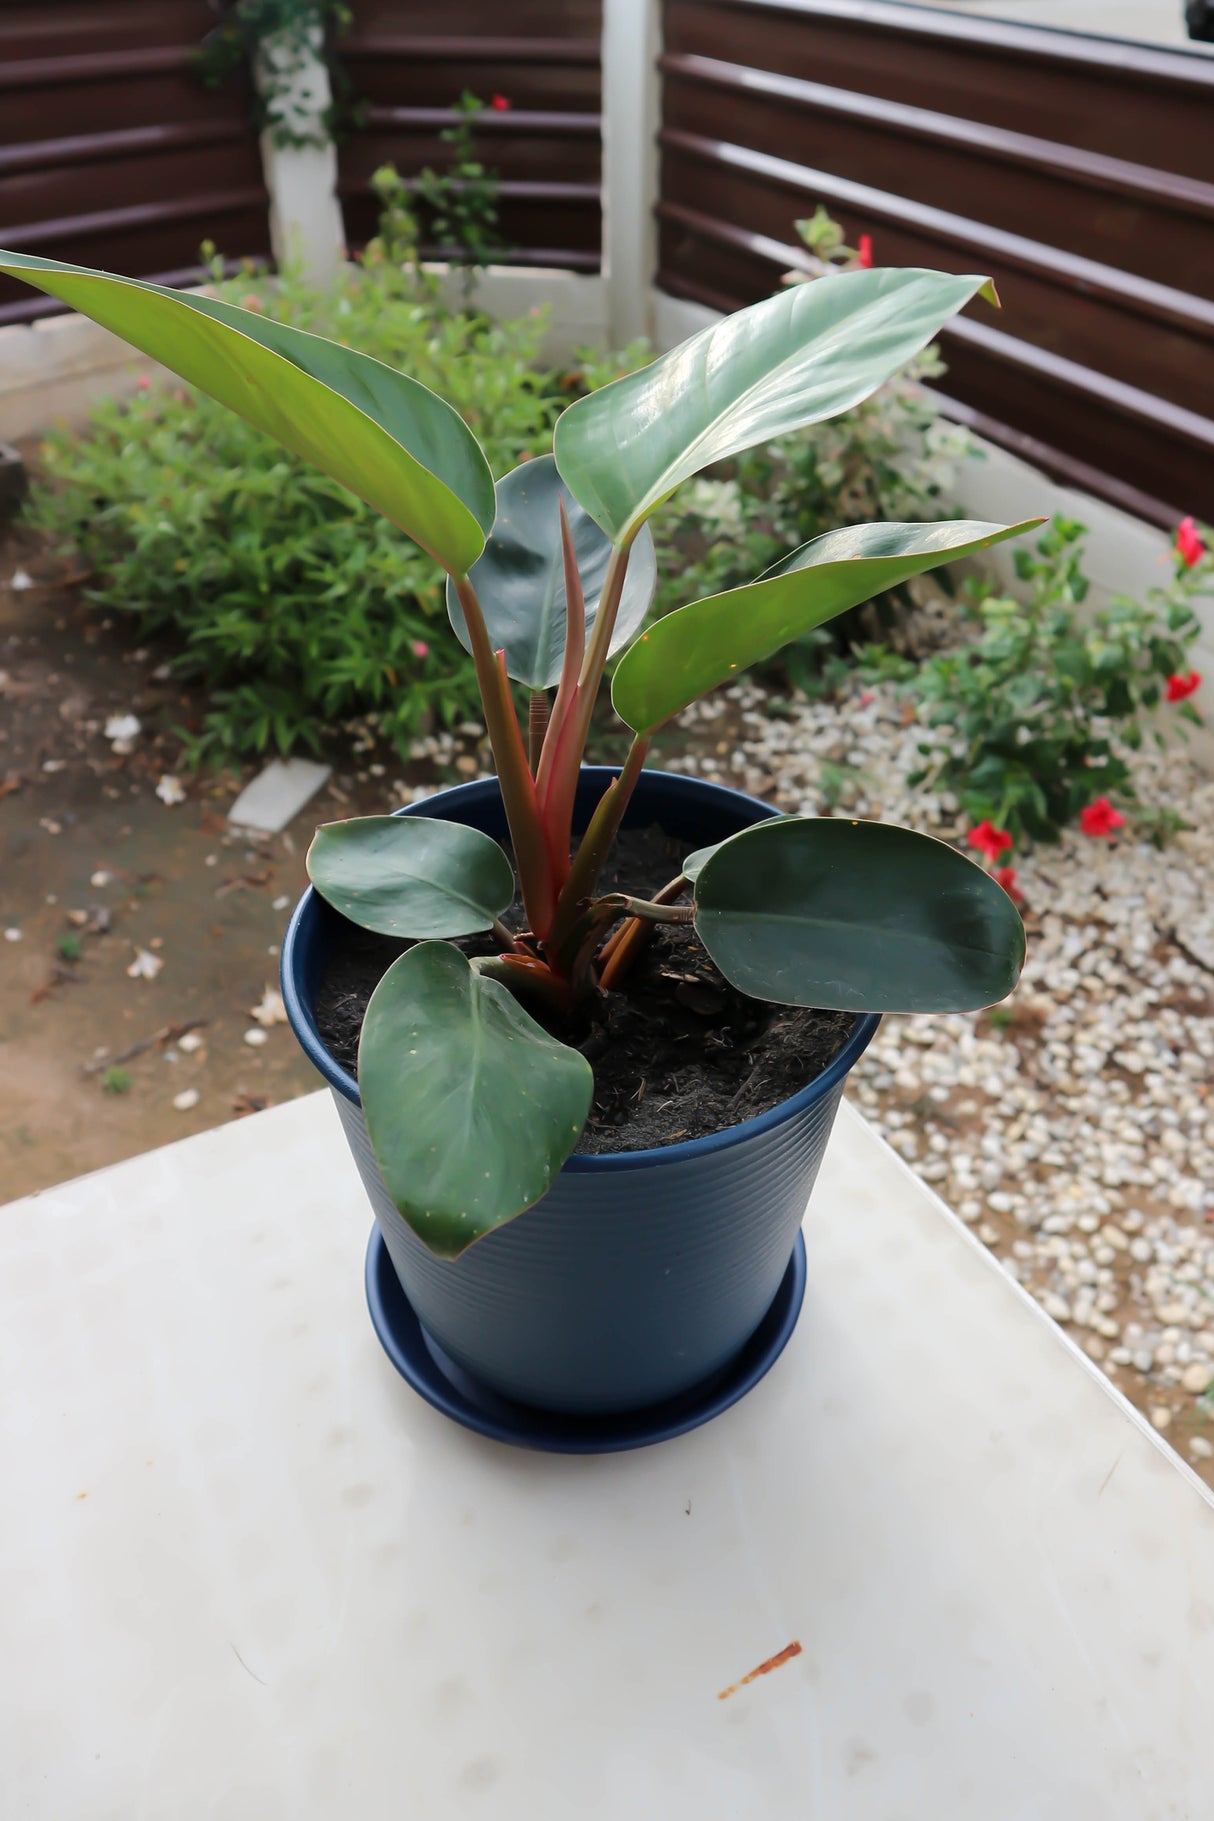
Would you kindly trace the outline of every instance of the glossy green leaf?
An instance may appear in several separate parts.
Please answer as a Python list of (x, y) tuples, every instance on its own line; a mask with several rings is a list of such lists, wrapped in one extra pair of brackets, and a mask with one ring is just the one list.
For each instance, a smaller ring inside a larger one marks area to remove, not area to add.
[(677, 485), (715, 462), (846, 410), (865, 399), (929, 342), (949, 318), (990, 282), (982, 278), (903, 268), (854, 271), (789, 288), (707, 328), (640, 371), (621, 378), (569, 406), (557, 422), (554, 440), (556, 462), (573, 495), (614, 541), (622, 544)]
[(382, 512), (453, 573), (463, 573), (480, 553), (495, 513), (492, 476), (480, 446), (457, 412), (427, 388), (372, 357), (219, 300), (33, 256), (0, 251), (0, 269), (64, 301), (226, 405)]
[[(585, 597), (587, 631), (593, 624), (613, 545), (561, 480), (551, 455), (523, 463), (497, 484), (497, 516), (484, 551), (470, 572), (494, 649), (505, 649), (508, 675), (533, 689), (553, 688), (559, 680), (565, 643), (566, 603), (558, 502), (563, 497)], [(611, 642), (611, 652), (621, 649), (643, 624), (656, 588), (656, 562), (651, 535), (645, 529), (634, 543)], [(452, 626), (465, 650), (471, 650), (462, 610), (452, 583), (447, 584), (447, 607)]]
[[(681, 869), (683, 877), (693, 884), (707, 863), (725, 843), (723, 841), (696, 850), (684, 858)], [(767, 826), (770, 822), (788, 820), (787, 816), (779, 814), (751, 826), (758, 827)]]
[(940, 564), (969, 555), (1028, 530), (1042, 521), (1032, 520), (1009, 527), (975, 521), (957, 520), (923, 524), (874, 523), (841, 528), (809, 541), (749, 585), (692, 603), (660, 619), (630, 647), (616, 670), (612, 687), (613, 705), (623, 720), (638, 732), (650, 731), (690, 702), (843, 611)]
[(375, 815), (327, 824), (318, 828), (306, 858), (309, 877), (321, 896), (349, 919), (366, 929), (397, 936), (417, 938), (454, 937), (487, 930), (513, 899), (515, 883), (510, 861), (497, 843), (480, 830), (444, 820), (410, 816)]
[(500, 982), (479, 975), (459, 951), (446, 943), (424, 942), (405, 952), (386, 972), (369, 1001), (359, 1048), (359, 1089), (372, 1147), (395, 1205), (424, 1243), (438, 1256), (457, 1257), (473, 1241), (542, 1198), (579, 1137), (592, 1100), (593, 1073), (584, 1057), (549, 1036)]
[(986, 872), (945, 843), (902, 827), (834, 818), (791, 818), (749, 829), (725, 842), (701, 870), (695, 889), (695, 930), (726, 979), (743, 992), (777, 1003), (856, 1011), (922, 1012), (970, 1010), (994, 1003), (1012, 991), (1024, 962), (1024, 925), (1011, 899)]

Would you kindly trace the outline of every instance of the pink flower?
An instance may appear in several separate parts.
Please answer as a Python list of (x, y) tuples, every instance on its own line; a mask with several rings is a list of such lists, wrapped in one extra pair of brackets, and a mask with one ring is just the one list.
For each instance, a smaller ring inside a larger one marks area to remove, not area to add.
[(1008, 865), (995, 870), (991, 876), (995, 881), (1009, 896), (1013, 901), (1018, 903), (1023, 901), (1023, 894), (1016, 886), (1016, 870)]
[(508, 111), (512, 105), (509, 98), (496, 92), (491, 98), (490, 105), (493, 110), (501, 112)]
[(136, 382), (136, 389), (141, 392), (148, 391), (151, 387), (152, 383), (151, 378), (147, 375), (140, 375)]
[(1176, 674), (1171, 675), (1166, 679), (1165, 698), (1170, 703), (1180, 702), (1191, 695), (1198, 689), (1202, 681), (1202, 674), (1194, 670), (1184, 675)]
[(873, 267), (873, 244), (871, 234), (861, 234), (859, 241), (857, 259), (857, 263), (860, 268), (869, 269)]
[(858, 706), (861, 708), (868, 706), (874, 699), (874, 692), (870, 691), (864, 691), (858, 699)]
[(1187, 567), (1194, 567), (1206, 553), (1206, 547), (1198, 532), (1194, 518), (1187, 515), (1178, 526), (1175, 547), (1176, 553)]
[(1082, 809), (1080, 818), (1081, 828), (1085, 834), (1096, 837), (1110, 834), (1124, 825), (1125, 818), (1115, 809), (1106, 796), (1100, 796)]
[(414, 656), (419, 660), (423, 660), (429, 655), (430, 649), (429, 645), (424, 641), (419, 639), (412, 642), (411, 649)]
[(1012, 837), (1007, 831), (995, 828), (988, 817), (970, 830), (967, 838), (968, 844), (982, 852), (985, 858), (992, 862), (996, 861), (1002, 853), (1011, 849), (1014, 845)]

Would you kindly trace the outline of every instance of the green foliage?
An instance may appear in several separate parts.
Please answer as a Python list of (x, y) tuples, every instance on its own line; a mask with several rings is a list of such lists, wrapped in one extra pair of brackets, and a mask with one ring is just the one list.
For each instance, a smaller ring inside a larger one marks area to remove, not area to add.
[(130, 1089), (132, 1084), (131, 1075), (126, 1068), (119, 1066), (111, 1066), (102, 1074), (101, 1085), (104, 1092), (114, 1095), (126, 1094)]
[[(953, 469), (972, 447), (967, 432), (943, 419), (927, 383), (946, 371), (935, 346), (929, 346), (866, 398), (840, 415), (748, 452), (679, 493), (654, 524), (664, 581), (658, 596), (658, 612), (667, 612), (691, 596), (716, 594), (738, 587), (782, 558), (791, 547), (845, 525), (876, 520), (907, 522), (935, 519), (948, 512)], [(831, 668), (831, 654), (860, 640), (895, 633), (912, 601), (902, 586), (787, 645), (778, 666), (797, 687), (813, 692), (821, 688), (824, 666)], [(795, 225), (823, 274), (855, 269), (855, 255), (837, 225), (821, 207), (814, 218)], [(634, 347), (618, 358), (637, 363), (643, 351)], [(806, 275), (795, 271), (785, 282), (803, 284)]]
[(82, 946), (78, 936), (71, 932), (65, 932), (58, 937), (56, 943), (56, 950), (60, 957), (66, 961), (74, 963), (80, 960), (82, 955)]
[(463, 294), (466, 302), (471, 296), (477, 272), (505, 253), (508, 247), (500, 232), (498, 201), (499, 182), (497, 172), (486, 167), (477, 155), (474, 132), (485, 105), (467, 89), (455, 104), (455, 122), (440, 133), (440, 139), (452, 149), (448, 168), (439, 174), (427, 166), (414, 181), (413, 191), (428, 216), (428, 238), (434, 247), (434, 256), (455, 263), (463, 269)]
[[(1032, 550), (1015, 552), (1016, 573), (1026, 586), (1022, 599), (971, 586), (962, 608), (975, 633), (968, 643), (933, 656), (918, 668), (873, 654), (871, 673), (899, 676), (922, 704), (922, 717), (935, 734), (920, 745), (925, 764), (911, 779), (956, 796), (974, 822), (986, 818), (1015, 837), (1049, 841), (1099, 795), (1130, 802), (1135, 797), (1129, 757), (1149, 736), (1163, 742), (1165, 726), (1201, 719), (1189, 702), (1165, 703), (1165, 679), (1184, 670), (1186, 653), (1199, 628), (1190, 598), (1212, 584), (1214, 560), (1209, 554), (1191, 568), (1178, 561), (1169, 585), (1151, 590), (1145, 603), (1119, 596), (1093, 613), (1081, 610), (1090, 585), (1082, 571), (1083, 525), (1057, 517)], [(1150, 718), (1157, 708), (1167, 720), (1155, 725)]]
[[(418, 935), (493, 928), (501, 952), (469, 959), (447, 942), (424, 939), (393, 962), (369, 1002), (360, 1041), (359, 1086), (372, 1148), (396, 1206), (434, 1253), (448, 1257), (540, 1198), (575, 1145), (590, 1104), (593, 1076), (586, 1058), (528, 1017), (520, 1000), (533, 995), (559, 1020), (618, 984), (647, 922), (693, 923), (728, 981), (759, 997), (856, 1009), (955, 1009), (1003, 999), (1023, 962), (1023, 925), (1008, 895), (965, 855), (910, 831), (853, 821), (788, 817), (736, 834), (699, 859), (693, 904), (678, 904), (682, 875), (649, 899), (594, 891), (640, 773), (655, 724), (771, 649), (771, 644), (850, 606), (877, 582), (894, 582), (1022, 527), (894, 524), (830, 533), (734, 594), (698, 603), (638, 635), (616, 674), (639, 731), (572, 855), (572, 812), (596, 697), (617, 632), (629, 627), (628, 566), (646, 521), (679, 486), (709, 467), (856, 406), (910, 358), (987, 282), (918, 270), (844, 272), (767, 300), (569, 406), (553, 430), (554, 468), (519, 460), (495, 497), (483, 497), (488, 465), (468, 426), (484, 430), (491, 369), (472, 358), (489, 325), (438, 316), (382, 247), (370, 300), (378, 329), (394, 285), (413, 302), (382, 365), (280, 324), (260, 299), (251, 311), (9, 253), (0, 263), (120, 331), (315, 463), (330, 484), (342, 481), (407, 530), (449, 573), (475, 671), (527, 922), (513, 933), (496, 920), (514, 883), (507, 858), (488, 837), (439, 824), (406, 831), (382, 816), (324, 830), (308, 857), (316, 888), (356, 921)], [(190, 539), (171, 523), (164, 548), (166, 480), (153, 466), (142, 505), (147, 584), (189, 568)], [(226, 624), (228, 595), (212, 597), (206, 621), (228, 639), (274, 615), (277, 591), (266, 578), (238, 622)], [(512, 699), (507, 644), (536, 687), (526, 745)], [(459, 357), (442, 377), (461, 409), (445, 405), (418, 381), (442, 345)], [(106, 510), (75, 477), (73, 525), (82, 541)], [(283, 641), (315, 618), (315, 585), (275, 627)], [(190, 488), (212, 483), (214, 444), (193, 448)], [(227, 511), (234, 516), (249, 484), (243, 466), (227, 461)], [(264, 497), (318, 482), (277, 465)], [(609, 539), (578, 537), (564, 493)], [(109, 448), (129, 501), (128, 441)], [(487, 532), (502, 545), (482, 567)], [(533, 418), (547, 398), (534, 378)], [(509, 399), (527, 390), (511, 373)], [(589, 629), (586, 594), (598, 596)]]
[(952, 558), (966, 557), (1035, 526), (1039, 519), (1010, 527), (959, 519), (929, 526), (879, 523), (849, 527), (810, 541), (750, 585), (690, 604), (665, 617), (628, 651), (614, 675), (612, 698), (617, 714), (638, 731), (652, 731), (701, 695), (766, 658), (798, 636), (879, 592)]
[[(474, 674), (447, 626), (442, 571), (406, 535), (340, 485), (201, 393), (146, 390), (127, 403), (108, 401), (96, 407), (87, 435), (56, 430), (43, 446), (44, 480), (35, 486), (29, 515), (60, 543), (80, 551), (95, 574), (90, 597), (109, 612), (137, 615), (142, 633), (163, 634), (184, 645), (174, 671), (203, 684), (211, 704), (190, 746), (196, 760), (320, 747), (327, 728), (364, 715), (403, 752), (416, 732), (478, 713)], [(216, 284), (218, 296), (268, 319), (327, 336), (406, 373), (455, 405), (499, 472), (547, 448), (563, 395), (538, 362), (544, 319), (529, 316), (507, 325), (440, 311), (423, 297), (380, 247), (322, 294), (289, 272), (273, 285), (246, 277)]]
[[(349, 79), (332, 50), (331, 40), (348, 30), (354, 16), (346, 0), (237, 0), (196, 50), (193, 60), (194, 71), (207, 87), (217, 87), (259, 61), (261, 76), (254, 92), (253, 123), (258, 131), (268, 129), (275, 144), (283, 148), (322, 145), (341, 137), (346, 126), (360, 121), (361, 109), (352, 102)], [(317, 127), (312, 111), (298, 106), (296, 77), (312, 60), (317, 43), (329, 70), (333, 100)]]

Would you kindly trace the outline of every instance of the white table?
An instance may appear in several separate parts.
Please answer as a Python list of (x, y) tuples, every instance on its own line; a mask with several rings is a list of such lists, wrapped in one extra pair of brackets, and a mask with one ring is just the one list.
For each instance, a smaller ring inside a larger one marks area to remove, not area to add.
[[(737, 1407), (687, 1438), (629, 1455), (583, 1459), (526, 1454), (465, 1433), (424, 1406), (387, 1364), (364, 1311), (361, 1267), (370, 1219), (328, 1099), (317, 1094), (0, 1210), (0, 1576), (0, 1811), (7, 1821), (398, 1821), (1203, 1821), (1214, 1812), (1214, 1502), (1135, 1414), (853, 1112), (843, 1111), (808, 1221), (809, 1288), (798, 1332), (766, 1381)], [(803, 1652), (722, 1702), (718, 1692), (795, 1640)]]

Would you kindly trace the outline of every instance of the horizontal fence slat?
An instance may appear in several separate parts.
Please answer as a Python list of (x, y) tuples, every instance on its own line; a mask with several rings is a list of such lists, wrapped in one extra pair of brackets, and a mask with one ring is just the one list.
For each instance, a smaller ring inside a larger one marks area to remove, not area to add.
[(1053, 469), (1156, 518), (1175, 509), (1214, 511), (1214, 58), (1131, 47), (879, 0), (664, 0), (658, 287), (725, 311), (769, 294), (789, 268), (812, 269), (793, 222), (823, 202), (852, 242), (870, 233), (878, 264), (990, 273), (1006, 308), (973, 307), (941, 337), (950, 370), (943, 386), (957, 408), (1002, 429), (1004, 442), (1053, 452)]

